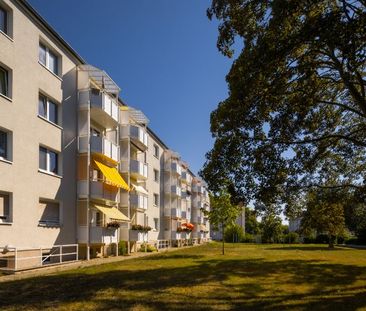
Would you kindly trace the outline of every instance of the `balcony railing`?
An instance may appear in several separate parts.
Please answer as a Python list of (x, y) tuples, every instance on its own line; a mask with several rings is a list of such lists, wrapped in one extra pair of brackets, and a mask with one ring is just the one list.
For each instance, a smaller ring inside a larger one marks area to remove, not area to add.
[(88, 231), (89, 229), (90, 235), (90, 242), (93, 243), (104, 243), (106, 244), (117, 243), (117, 230), (113, 228), (95, 227), (91, 226), (88, 230), (87, 226), (79, 226), (78, 231), (78, 242), (81, 243), (87, 243), (88, 241)]
[(180, 208), (175, 208), (165, 207), (164, 210), (164, 216), (175, 218), (181, 218), (182, 214), (182, 212)]
[[(101, 154), (108, 157), (117, 162), (119, 161), (119, 145), (115, 144), (106, 138), (105, 137), (95, 136), (91, 136), (90, 139), (90, 146), (91, 152)], [(79, 141), (78, 148), (80, 153), (84, 153), (88, 152), (88, 136), (81, 136), (79, 137)]]
[(172, 173), (174, 173), (178, 175), (181, 175), (182, 173), (182, 169), (180, 165), (178, 163), (174, 162), (171, 165), (171, 169)]
[(91, 107), (99, 108), (100, 109), (110, 116), (116, 121), (118, 122), (119, 118), (118, 113), (119, 112), (118, 105), (115, 99), (113, 99), (108, 95), (104, 93), (94, 94), (96, 93), (91, 92), (90, 100), (91, 104)]
[(148, 147), (148, 135), (145, 129), (142, 127), (134, 125), (121, 125), (120, 128), (121, 138), (125, 138), (130, 137), (131, 140), (140, 150), (145, 151)]
[(131, 207), (134, 208), (143, 210), (147, 210), (148, 206), (148, 197), (142, 195), (136, 194), (130, 194), (130, 199)]
[(130, 175), (138, 179), (147, 179), (148, 177), (148, 166), (147, 164), (140, 161), (134, 160), (130, 160)]
[(102, 200), (106, 200), (116, 202), (118, 202), (119, 196), (119, 192), (117, 188), (112, 190), (106, 190), (109, 189), (113, 189), (109, 187), (108, 188), (104, 186), (103, 182), (99, 181), (90, 181), (90, 188), (89, 188), (88, 184), (88, 180), (79, 180), (77, 183), (78, 194), (79, 198), (87, 198), (89, 193), (89, 189), (90, 189), (90, 195), (93, 198)]
[(202, 186), (194, 185), (192, 187), (192, 192), (198, 193), (202, 193)]
[(174, 240), (180, 240), (181, 238), (181, 234), (180, 232), (172, 231), (171, 234), (171, 239)]
[(129, 230), (129, 240), (132, 241), (144, 242), (148, 241), (148, 233), (144, 232), (142, 232), (135, 230)]
[(91, 117), (101, 124), (109, 126), (117, 124), (119, 119), (119, 110), (117, 100), (113, 98), (109, 95), (105, 93), (96, 91), (87, 90), (79, 92), (79, 105), (80, 109), (84, 109), (91, 108)]

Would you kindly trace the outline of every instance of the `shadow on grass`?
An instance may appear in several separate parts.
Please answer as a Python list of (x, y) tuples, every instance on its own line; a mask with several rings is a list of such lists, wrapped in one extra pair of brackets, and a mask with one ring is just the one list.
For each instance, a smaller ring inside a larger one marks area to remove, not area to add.
[[(366, 306), (366, 286), (354, 286), (355, 281), (362, 281), (365, 285), (366, 275), (365, 268), (351, 265), (331, 264), (314, 260), (310, 261), (298, 260), (266, 261), (262, 259), (247, 260), (235, 259), (214, 259), (208, 260), (199, 255), (168, 254), (163, 256), (154, 256), (135, 260), (137, 270), (123, 270), (123, 263), (110, 265), (110, 271), (105, 271), (108, 265), (104, 265), (102, 273), (88, 268), (61, 274), (8, 282), (0, 283), (0, 309), (37, 309), (62, 307), (67, 309), (69, 303), (82, 302), (82, 309), (95, 309), (99, 310), (112, 309), (130, 310), (143, 307), (149, 310), (216, 310), (220, 309), (233, 310), (282, 310), (286, 308), (294, 309), (337, 310), (354, 310)], [(177, 267), (164, 267), (165, 260), (175, 258), (178, 263)], [(293, 290), (304, 285), (304, 291), (297, 292)]]
[(288, 251), (292, 250), (303, 251), (343, 251), (346, 249), (344, 248), (340, 248), (336, 247), (334, 248), (330, 248), (327, 246), (309, 246), (303, 245), (305, 246), (298, 246), (284, 245), (280, 247), (273, 247), (265, 248), (265, 250), (277, 250), (275, 251), (281, 250)]
[(164, 259), (164, 260), (175, 259), (173, 260), (180, 259), (201, 259), (205, 256), (201, 255), (187, 254), (179, 254), (161, 253), (157, 253), (153, 256), (142, 258), (141, 259), (141, 260), (148, 261), (156, 261)]

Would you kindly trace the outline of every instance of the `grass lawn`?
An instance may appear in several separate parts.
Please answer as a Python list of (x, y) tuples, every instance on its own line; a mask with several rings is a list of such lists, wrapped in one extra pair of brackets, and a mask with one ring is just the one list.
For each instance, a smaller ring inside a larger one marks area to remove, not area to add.
[(119, 262), (73, 270), (51, 275), (0, 283), (0, 310), (44, 309), (73, 310), (103, 310), (107, 309), (138, 310), (277, 310), (291, 309), (300, 310), (366, 310), (366, 250), (358, 250), (338, 248), (329, 251), (326, 246), (306, 245), (287, 246), (277, 245), (258, 245), (228, 244), (225, 257), (220, 254), (220, 244), (214, 243), (208, 245)]

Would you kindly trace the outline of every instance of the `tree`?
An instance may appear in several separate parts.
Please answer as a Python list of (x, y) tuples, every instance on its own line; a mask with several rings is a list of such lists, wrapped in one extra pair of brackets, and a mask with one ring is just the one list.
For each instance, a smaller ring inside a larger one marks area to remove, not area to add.
[(325, 191), (323, 190), (311, 191), (307, 194), (306, 210), (303, 216), (301, 224), (301, 231), (306, 234), (308, 233), (313, 229), (317, 230), (317, 233), (324, 233), (328, 234), (329, 246), (330, 248), (334, 248), (335, 237), (344, 235), (345, 229), (344, 206), (342, 200), (334, 190), (329, 190)]
[(224, 256), (225, 250), (225, 243), (224, 239), (225, 233), (225, 228), (230, 225), (233, 225), (235, 221), (238, 217), (242, 210), (242, 206), (232, 204), (231, 200), (231, 196), (226, 189), (222, 189), (215, 195), (210, 195), (210, 211), (202, 210), (208, 217), (210, 224), (213, 228), (222, 230), (222, 253)]
[(275, 214), (272, 210), (270, 210), (264, 214), (261, 221), (262, 237), (262, 242), (267, 243), (275, 243), (280, 241), (282, 236), (282, 221), (280, 217)]
[[(235, 41), (244, 45), (226, 78), (229, 86), (229, 97), (220, 103), (218, 107), (211, 115), (211, 131), (215, 141), (213, 149), (206, 154), (207, 160), (201, 174), (213, 191), (223, 180), (230, 180), (235, 188), (235, 195), (244, 201), (254, 200), (257, 206), (293, 206), (299, 196), (318, 188), (346, 189), (350, 192), (365, 192), (364, 174), (366, 165), (366, 99), (365, 95), (366, 25), (366, 2), (353, 0), (288, 1), (284, 0), (262, 1), (258, 0), (213, 0), (208, 12), (209, 19), (216, 18), (220, 21), (217, 47), (227, 57), (234, 57), (233, 48)], [(333, 179), (332, 185), (325, 185), (324, 181), (331, 174)], [(366, 198), (360, 196), (361, 201)]]
[(257, 213), (255, 210), (248, 208), (250, 207), (245, 207), (245, 233), (248, 233), (254, 235), (258, 234), (260, 231), (260, 226), (258, 221), (257, 220)]

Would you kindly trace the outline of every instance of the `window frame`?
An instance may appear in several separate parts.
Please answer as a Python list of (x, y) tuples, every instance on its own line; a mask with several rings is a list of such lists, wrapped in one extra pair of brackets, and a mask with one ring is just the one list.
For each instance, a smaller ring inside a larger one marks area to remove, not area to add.
[(153, 145), (154, 151), (154, 157), (159, 158), (160, 153), (160, 149), (158, 145), (156, 144)]
[[(56, 76), (60, 78), (61, 76), (61, 55), (58, 54), (54, 49), (50, 48), (49, 47), (45, 42), (41, 40), (39, 41), (38, 58), (38, 62)], [(56, 72), (54, 72), (50, 66), (50, 54), (54, 56), (56, 60)], [(40, 55), (40, 51), (41, 47), (44, 48), (45, 52), (45, 62), (41, 61)]]
[[(59, 112), (60, 108), (60, 104), (59, 103), (48, 96), (40, 92), (39, 94), (38, 101), (38, 117), (50, 123), (59, 127), (61, 127), (60, 116)], [(56, 122), (50, 119), (50, 108), (51, 104), (55, 106), (56, 110), (55, 109), (56, 113), (55, 119), (56, 117)], [(43, 101), (43, 104), (45, 104), (45, 116), (43, 116), (40, 112), (40, 107), (41, 97)]]
[[(56, 151), (42, 145), (40, 145), (39, 148), (39, 171), (56, 176), (61, 176), (60, 159), (60, 153)], [(42, 168), (41, 167), (41, 158), (40, 160), (41, 149), (44, 149), (46, 152), (46, 169)], [(56, 157), (56, 172), (53, 172), (51, 169), (51, 157), (50, 155), (51, 153), (55, 155)]]
[(10, 89), (9, 80), (10, 73), (9, 75), (9, 70), (0, 64), (0, 72), (2, 72), (6, 75), (4, 75), (5, 79), (4, 78), (5, 86), (5, 93), (0, 92), (0, 96), (1, 95), (5, 97), (10, 98)]
[(5, 33), (3, 34), (10, 35), (8, 34), (9, 32), (9, 13), (4, 7), (0, 6), (0, 11), (3, 11), (4, 13), (4, 29), (3, 31), (0, 27), (0, 32)]
[(159, 170), (155, 169), (153, 169), (153, 173), (154, 179), (155, 182), (159, 183), (160, 179), (160, 174)]
[(62, 215), (61, 206), (62, 206), (61, 202), (60, 202), (56, 200), (41, 198), (39, 198), (38, 203), (38, 204), (42, 203), (45, 204), (49, 203), (58, 205), (58, 222), (50, 220), (48, 220), (42, 221), (41, 216), (38, 222), (38, 226), (43, 227), (61, 227), (62, 223)]
[(153, 218), (154, 225), (154, 229), (155, 231), (159, 231), (159, 218)]
[(5, 157), (0, 155), (0, 160), (1, 162), (5, 162), (11, 164), (12, 164), (13, 159), (13, 155), (12, 151), (13, 147), (12, 141), (13, 137), (12, 131), (9, 130), (4, 128), (0, 127), (0, 133), (4, 133), (5, 135)]
[(7, 196), (8, 198), (8, 215), (5, 216), (5, 213), (4, 215), (0, 215), (0, 225), (5, 224), (3, 225), (12, 224), (13, 222), (13, 201), (12, 194), (11, 192), (1, 191), (0, 192), (0, 196)]
[(153, 195), (153, 205), (155, 206), (159, 206), (160, 204), (160, 199), (159, 194), (155, 193)]

